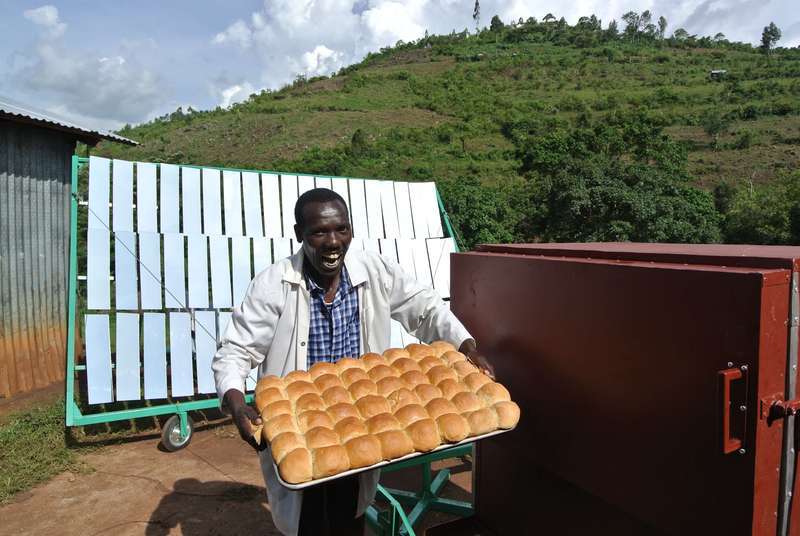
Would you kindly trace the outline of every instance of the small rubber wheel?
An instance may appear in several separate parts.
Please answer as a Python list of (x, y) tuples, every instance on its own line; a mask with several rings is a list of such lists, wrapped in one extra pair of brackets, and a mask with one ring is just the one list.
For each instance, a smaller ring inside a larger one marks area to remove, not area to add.
[(180, 419), (179, 415), (173, 415), (167, 420), (162, 429), (162, 444), (167, 451), (172, 452), (185, 448), (190, 442), (193, 436), (193, 422), (190, 416), (187, 415), (188, 435), (181, 438), (180, 425)]

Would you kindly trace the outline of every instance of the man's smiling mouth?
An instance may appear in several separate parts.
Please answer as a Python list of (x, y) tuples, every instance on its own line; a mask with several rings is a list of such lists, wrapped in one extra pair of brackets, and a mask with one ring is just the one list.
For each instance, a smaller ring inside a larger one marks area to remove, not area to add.
[(329, 270), (336, 269), (339, 265), (343, 256), (342, 252), (331, 253), (321, 254), (320, 258), (322, 263), (323, 267)]

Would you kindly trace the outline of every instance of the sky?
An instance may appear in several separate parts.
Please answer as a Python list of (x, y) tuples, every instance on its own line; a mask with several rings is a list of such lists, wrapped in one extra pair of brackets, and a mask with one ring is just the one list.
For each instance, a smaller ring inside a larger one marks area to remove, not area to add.
[[(473, 28), (473, 0), (141, 0), (137, 2), (82, 0), (49, 1), (0, 0), (0, 95), (45, 110), (88, 127), (114, 130), (125, 124), (137, 124), (183, 107), (206, 109), (233, 104), (264, 88), (278, 89), (299, 75), (326, 75), (362, 59), (368, 52), (423, 36)], [(548, 12), (573, 24), (582, 16), (594, 14), (606, 25), (627, 12), (651, 10), (654, 20), (663, 15), (668, 21), (667, 35), (681, 26), (691, 34), (712, 36), (721, 31), (730, 40), (758, 43), (764, 26), (773, 20), (783, 31), (779, 46), (800, 46), (800, 0), (492, 0), (482, 0), (480, 25), (487, 26), (495, 13), (505, 22), (533, 16), (541, 20)]]

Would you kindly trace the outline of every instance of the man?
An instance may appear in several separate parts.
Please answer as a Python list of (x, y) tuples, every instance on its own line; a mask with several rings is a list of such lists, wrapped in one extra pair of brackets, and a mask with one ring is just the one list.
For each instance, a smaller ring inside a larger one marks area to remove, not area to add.
[[(260, 417), (244, 400), (244, 381), (252, 368), (258, 367), (260, 376), (271, 374), (282, 376), (295, 369), (307, 369), (317, 361), (333, 361), (346, 356), (358, 356), (367, 352), (383, 353), (390, 345), (390, 319), (394, 319), (423, 341), (448, 340), (489, 374), (493, 373), (490, 365), (477, 353), (475, 341), (436, 293), (405, 274), (398, 265), (375, 253), (358, 251), (348, 252), (352, 234), (346, 202), (337, 194), (329, 189), (313, 189), (300, 196), (295, 207), (295, 235), (303, 249), (290, 257), (279, 261), (256, 276), (250, 285), (242, 304), (235, 309), (212, 365), (218, 393), (244, 439), (259, 450), (252, 438), (252, 426), (262, 423)], [(375, 471), (340, 479), (299, 492), (282, 487), (277, 480), (269, 452), (260, 448), (259, 455), (275, 526), (284, 534), (344, 535), (364, 533), (363, 511), (373, 501), (379, 474)]]

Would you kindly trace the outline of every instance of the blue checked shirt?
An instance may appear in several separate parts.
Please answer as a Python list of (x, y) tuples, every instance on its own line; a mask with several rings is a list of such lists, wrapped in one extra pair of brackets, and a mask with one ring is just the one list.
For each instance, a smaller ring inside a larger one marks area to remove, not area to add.
[(359, 306), (357, 288), (352, 286), (346, 269), (343, 265), (338, 289), (332, 303), (327, 305), (324, 301), (324, 290), (320, 287), (307, 275), (305, 279), (311, 295), (310, 310), (309, 342), (307, 364), (309, 368), (317, 362), (332, 362), (344, 357), (359, 357), (360, 350)]

